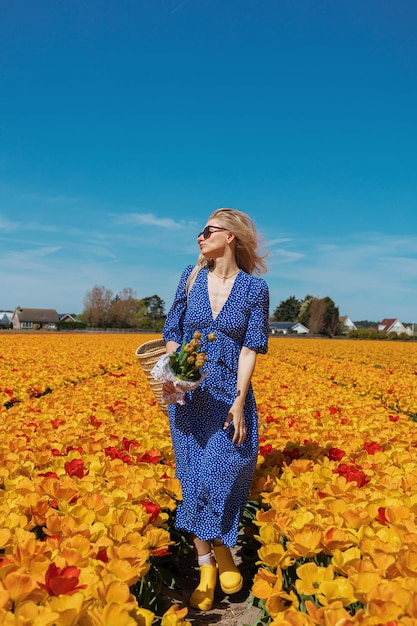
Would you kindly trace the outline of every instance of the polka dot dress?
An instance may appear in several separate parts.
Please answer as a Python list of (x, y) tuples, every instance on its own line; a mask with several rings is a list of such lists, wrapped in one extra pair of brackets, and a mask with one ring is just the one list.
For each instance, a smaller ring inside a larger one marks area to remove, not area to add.
[(257, 414), (252, 386), (247, 395), (244, 412), (247, 434), (243, 445), (232, 444), (233, 425), (223, 432), (223, 426), (236, 395), (238, 359), (241, 347), (245, 346), (261, 353), (267, 352), (269, 299), (268, 288), (264, 280), (239, 271), (235, 279), (229, 297), (214, 320), (208, 293), (208, 268), (201, 269), (187, 299), (185, 288), (192, 265), (184, 270), (171, 308), (167, 316), (163, 334), (164, 341), (188, 342), (196, 330), (202, 333), (204, 342), (209, 333), (216, 333), (216, 341), (204, 343), (207, 359), (204, 369), (209, 372), (196, 391), (186, 393), (186, 405), (169, 404), (169, 415), (172, 439), (176, 460), (176, 473), (181, 483), (183, 499), (176, 510), (176, 527), (195, 534), (200, 539), (209, 540), (219, 537), (228, 547), (236, 545), (239, 519), (247, 499), (256, 464), (258, 447)]

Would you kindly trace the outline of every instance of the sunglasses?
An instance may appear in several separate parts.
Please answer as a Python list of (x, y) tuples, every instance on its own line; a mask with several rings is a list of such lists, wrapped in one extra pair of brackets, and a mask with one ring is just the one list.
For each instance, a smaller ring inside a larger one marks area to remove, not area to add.
[(228, 229), (216, 226), (208, 225), (198, 234), (197, 239), (201, 237), (202, 235), (203, 239), (205, 239), (209, 238), (212, 233), (220, 230), (224, 231)]

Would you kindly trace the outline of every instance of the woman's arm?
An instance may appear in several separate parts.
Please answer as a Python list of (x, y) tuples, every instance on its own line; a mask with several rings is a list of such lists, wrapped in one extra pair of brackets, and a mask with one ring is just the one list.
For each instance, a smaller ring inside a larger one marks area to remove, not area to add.
[(240, 352), (238, 363), (237, 384), (236, 397), (230, 410), (223, 428), (225, 431), (229, 426), (230, 422), (233, 421), (235, 431), (232, 441), (240, 446), (246, 438), (246, 425), (244, 419), (244, 405), (256, 364), (257, 354), (255, 350), (243, 346)]

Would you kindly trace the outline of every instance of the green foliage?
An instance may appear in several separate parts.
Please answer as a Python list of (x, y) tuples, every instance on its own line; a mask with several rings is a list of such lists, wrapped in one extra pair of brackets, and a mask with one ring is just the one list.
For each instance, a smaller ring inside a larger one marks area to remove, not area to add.
[(348, 331), (347, 336), (348, 338), (357, 339), (384, 340), (408, 340), (406, 341), (413, 340), (413, 337), (405, 333), (398, 334), (393, 331), (387, 334), (384, 332), (371, 328), (359, 328), (356, 330), (352, 330)]
[(323, 298), (312, 298), (310, 303), (309, 312), (308, 328), (312, 333), (325, 336), (332, 337), (336, 336), (341, 332), (341, 328), (339, 318), (339, 310), (332, 299), (328, 296)]
[(155, 320), (160, 319), (164, 314), (164, 310), (165, 304), (163, 300), (156, 294), (150, 297), (143, 298), (141, 302), (143, 302), (145, 306), (146, 310), (146, 314), (150, 319)]
[(392, 340), (402, 340), (400, 341), (409, 340), (413, 338), (407, 334), (404, 332), (397, 334), (396, 332), (392, 331), (388, 333), (387, 338), (387, 339)]
[(369, 329), (377, 329), (378, 323), (376, 322), (365, 320), (359, 320), (361, 321), (356, 321), (354, 322), (355, 326), (359, 329), (359, 328), (368, 330)]
[(58, 331), (65, 330), (71, 331), (76, 330), (81, 330), (87, 328), (87, 324), (84, 322), (80, 321), (68, 322), (60, 321), (57, 325), (57, 329)]
[(274, 321), (283, 322), (297, 322), (301, 304), (301, 303), (295, 296), (291, 296), (285, 300), (281, 301), (278, 307), (276, 308), (272, 317)]
[(333, 337), (337, 335), (341, 332), (339, 308), (335, 304), (333, 300), (329, 297), (325, 297), (324, 300), (326, 308), (325, 309), (325, 314), (323, 326), (322, 333), (328, 336)]
[(310, 313), (311, 303), (313, 299), (313, 296), (307, 294), (303, 301), (301, 302), (298, 317), (298, 322), (302, 324), (307, 327), (309, 322), (310, 317)]
[(374, 340), (379, 339), (385, 339), (386, 337), (385, 333), (378, 332), (376, 329), (370, 328), (359, 328), (354, 330), (353, 329), (348, 331), (347, 336), (348, 338), (357, 339), (370, 339)]
[(155, 295), (138, 300), (137, 301), (137, 309), (135, 325), (138, 328), (144, 329), (156, 332), (162, 331), (164, 325), (165, 317), (164, 309), (165, 305), (164, 301), (156, 294)]

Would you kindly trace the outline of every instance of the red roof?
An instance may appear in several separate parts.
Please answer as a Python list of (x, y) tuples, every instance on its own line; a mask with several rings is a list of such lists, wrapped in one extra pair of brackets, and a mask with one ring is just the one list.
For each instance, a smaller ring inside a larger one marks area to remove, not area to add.
[(387, 331), (396, 321), (396, 318), (385, 318), (380, 322), (378, 324), (378, 329), (383, 331)]

